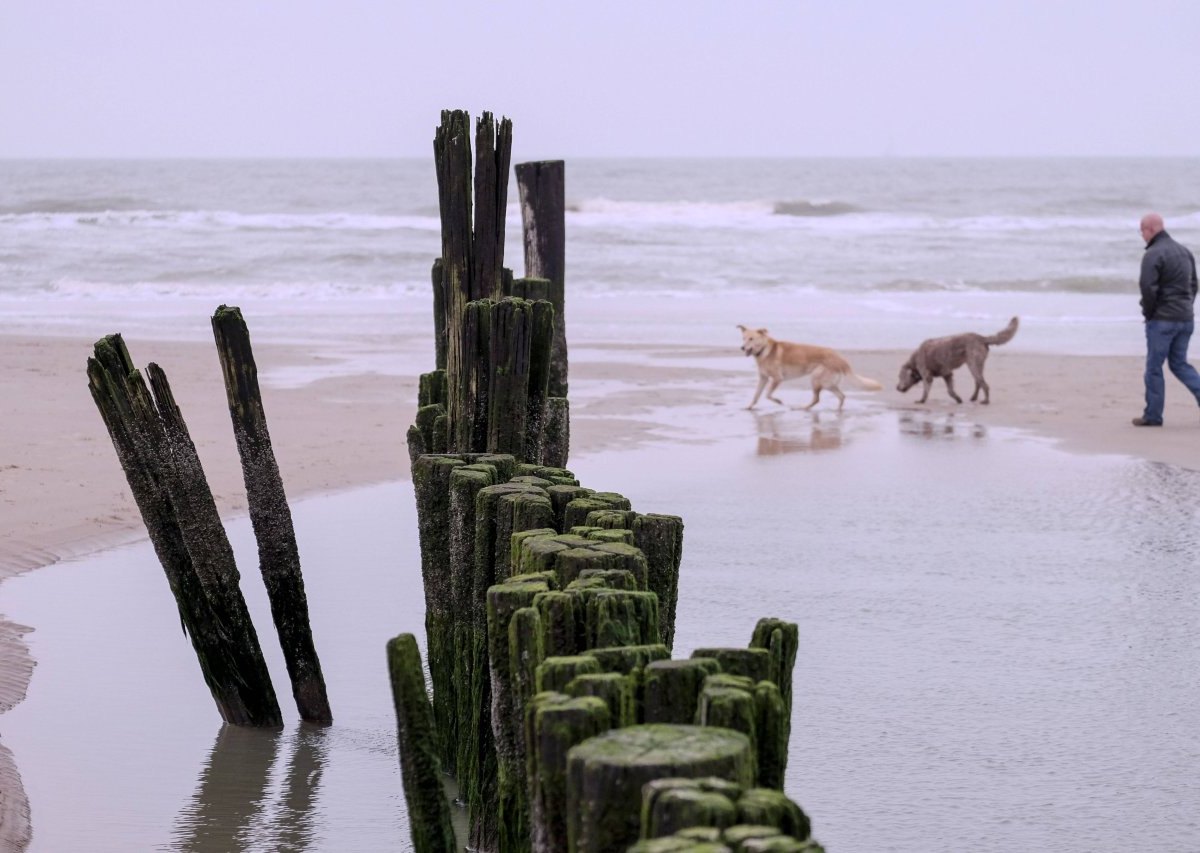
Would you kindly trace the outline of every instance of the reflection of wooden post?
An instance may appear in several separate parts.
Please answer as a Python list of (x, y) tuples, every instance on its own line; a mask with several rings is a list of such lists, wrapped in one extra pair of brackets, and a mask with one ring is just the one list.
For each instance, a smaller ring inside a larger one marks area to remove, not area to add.
[(212, 317), (212, 325), (222, 368), (235, 437), (241, 459), (250, 517), (257, 541), (260, 567), (298, 710), (303, 720), (324, 725), (333, 722), (320, 664), (313, 641), (297, 545), (290, 512), (268, 430), (248, 330), (238, 307), (221, 306)]
[[(172, 426), (169, 433), (147, 387), (132, 361), (120, 335), (110, 335), (98, 341), (87, 368), (91, 394), (102, 416), (157, 555), (163, 567), (183, 624), (222, 719), (235, 725), (276, 726), (283, 722), (254, 629), (237, 584), (236, 567), (228, 560), (214, 561), (209, 549), (220, 547), (204, 540), (215, 536), (211, 518), (180, 518), (179, 513), (201, 510), (213, 502), (197, 458), (179, 468), (174, 460), (195, 452), (161, 371), (154, 367), (163, 397), (163, 409)], [(197, 564), (208, 573), (201, 577)]]

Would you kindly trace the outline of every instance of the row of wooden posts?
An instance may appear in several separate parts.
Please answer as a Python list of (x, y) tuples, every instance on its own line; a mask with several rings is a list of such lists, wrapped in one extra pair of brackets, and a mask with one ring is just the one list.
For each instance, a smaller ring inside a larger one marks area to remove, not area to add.
[[(561, 161), (518, 164), (527, 276), (517, 279), (502, 263), (512, 123), (483, 114), (472, 137), (469, 115), (447, 111), (435, 136), (443, 251), (433, 266), (435, 366), (421, 377), (417, 415), (407, 435), (417, 506), (430, 693), (414, 635), (404, 633), (388, 643), (388, 663), (397, 716), (403, 783), (417, 853), (447, 853), (468, 843), (476, 851), (817, 851), (806, 815), (782, 792), (788, 753), (797, 626), (778, 619), (760, 619), (746, 648), (698, 648), (689, 659), (672, 660), (684, 525), (677, 516), (637, 512), (622, 494), (583, 487), (568, 468), (569, 419), (564, 300), (564, 170)], [(102, 415), (221, 717), (235, 726), (279, 726), (282, 715), (239, 584), (239, 571), (198, 456), (162, 368), (136, 369), (120, 334), (98, 340), (87, 366), (91, 393)], [(264, 580), (299, 715), (307, 722), (330, 725), (332, 716), (313, 639), (291, 517), (270, 440), (246, 324), (237, 308), (220, 306), (212, 320)], [(468, 838), (456, 838), (443, 783), (448, 773), (457, 783), (467, 813)]]
[[(621, 494), (584, 488), (566, 466), (569, 447), (563, 273), (565, 211), (562, 162), (518, 164), (527, 278), (516, 278), (503, 265), (503, 222), (512, 124), (485, 113), (475, 127), (475, 176), (471, 175), (470, 120), (464, 112), (445, 112), (434, 140), (442, 223), (442, 255), (433, 266), (435, 370), (421, 377), (417, 416), (407, 435), (416, 497), (426, 615), (427, 685), (415, 635), (402, 633), (387, 645), (413, 845), (419, 853), (446, 853), (463, 848), (503, 852), (819, 850), (802, 809), (784, 794), (798, 626), (778, 619), (760, 619), (746, 648), (700, 648), (687, 659), (672, 660), (684, 527), (678, 516), (637, 512)], [(453, 775), (467, 817), (467, 837), (458, 839), (441, 780)]]

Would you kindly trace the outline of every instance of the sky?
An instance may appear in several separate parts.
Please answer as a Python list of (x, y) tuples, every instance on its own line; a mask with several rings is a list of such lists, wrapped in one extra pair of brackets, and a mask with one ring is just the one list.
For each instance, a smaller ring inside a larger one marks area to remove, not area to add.
[(1194, 156), (1200, 153), (1200, 2), (1185, 0), (783, 0), (492, 0), (0, 0), (0, 157), (427, 157), (442, 108), (509, 116), (523, 158), (639, 156)]

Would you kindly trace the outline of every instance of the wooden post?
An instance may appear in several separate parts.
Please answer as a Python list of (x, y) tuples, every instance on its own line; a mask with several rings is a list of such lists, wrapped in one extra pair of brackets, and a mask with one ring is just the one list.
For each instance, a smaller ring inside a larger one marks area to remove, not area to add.
[(490, 112), (484, 111), (476, 124), (476, 162), (474, 182), (475, 212), (474, 216), (472, 290), (474, 299), (487, 298), (500, 299), (503, 295), (503, 268), (508, 179), (511, 160), (512, 122), (504, 117), (497, 123)]
[(412, 634), (401, 634), (387, 644), (387, 657), (397, 723), (402, 778), (415, 853), (453, 853), (458, 850), (448, 805), (442, 786), (438, 761), (432, 710), (425, 689), (424, 674), (415, 638)]
[(149, 392), (120, 335), (111, 335), (97, 341), (87, 367), (90, 392), (105, 423), (134, 498), (179, 609), (182, 625), (197, 655), (201, 670), (222, 719), (234, 725), (279, 726), (282, 718), (258, 642), (235, 583), (232, 590), (216, 576), (208, 576), (208, 588), (229, 594), (211, 599), (195, 566), (176, 506), (189, 506), (194, 502), (181, 493), (173, 496), (170, 490), (198, 486), (173, 473), (174, 464), (165, 429)]
[(602, 700), (590, 696), (571, 698), (556, 692), (542, 692), (534, 696), (526, 712), (527, 768), (530, 790), (532, 834), (532, 849), (538, 853), (562, 853), (569, 849), (568, 836), (569, 811), (567, 790), (568, 756), (572, 748), (609, 728), (610, 722), (608, 706)]
[(235, 437), (241, 459), (250, 517), (258, 546), (260, 569), (268, 594), (272, 615), (292, 686), (293, 695), (302, 720), (327, 726), (333, 719), (312, 634), (298, 550), (290, 511), (269, 435), (248, 330), (238, 307), (220, 306), (212, 317), (212, 325), (222, 368)]
[(568, 394), (568, 367), (564, 303), (565, 255), (565, 165), (562, 160), (519, 163), (515, 167), (523, 225), (526, 276), (547, 279), (550, 283), (548, 298), (554, 308), (554, 341), (548, 392), (549, 397), (567, 398)]
[(582, 853), (622, 850), (639, 841), (642, 785), (659, 778), (682, 776), (715, 776), (749, 788), (753, 783), (753, 757), (749, 740), (742, 733), (727, 729), (664, 725), (642, 725), (612, 730), (579, 744), (569, 753), (567, 778), (569, 850)]

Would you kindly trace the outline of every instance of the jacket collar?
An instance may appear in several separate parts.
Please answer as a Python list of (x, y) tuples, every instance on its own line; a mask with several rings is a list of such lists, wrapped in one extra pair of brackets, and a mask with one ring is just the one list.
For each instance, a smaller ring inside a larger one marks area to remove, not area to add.
[(1156, 234), (1151, 240), (1146, 243), (1146, 249), (1148, 249), (1161, 239), (1171, 239), (1165, 229)]

